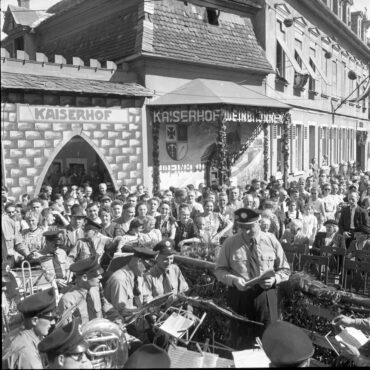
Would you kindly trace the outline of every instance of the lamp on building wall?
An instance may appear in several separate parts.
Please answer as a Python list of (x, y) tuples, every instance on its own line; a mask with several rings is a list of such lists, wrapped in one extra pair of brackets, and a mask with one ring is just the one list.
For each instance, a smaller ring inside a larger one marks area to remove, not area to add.
[(326, 51), (324, 55), (326, 59), (331, 59), (332, 55), (332, 52), (328, 51)]

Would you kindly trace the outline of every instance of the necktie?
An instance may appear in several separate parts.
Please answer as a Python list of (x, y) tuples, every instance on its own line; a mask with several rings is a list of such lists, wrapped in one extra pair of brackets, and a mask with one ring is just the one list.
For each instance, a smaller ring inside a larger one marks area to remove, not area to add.
[(141, 294), (140, 290), (139, 289), (138, 278), (136, 275), (134, 278), (134, 283), (133, 292), (134, 296), (140, 296)]
[(169, 278), (169, 271), (166, 271), (162, 274), (163, 278), (163, 285), (164, 293), (172, 292), (173, 288)]
[(252, 278), (256, 277), (260, 275), (259, 268), (259, 263), (257, 251), (257, 243), (256, 239), (252, 237), (250, 240), (250, 278)]

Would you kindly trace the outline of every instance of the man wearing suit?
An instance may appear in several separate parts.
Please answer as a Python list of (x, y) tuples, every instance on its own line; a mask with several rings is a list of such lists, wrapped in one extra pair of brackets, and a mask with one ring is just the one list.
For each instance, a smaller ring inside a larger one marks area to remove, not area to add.
[(359, 232), (366, 235), (370, 235), (370, 219), (368, 214), (365, 209), (361, 208), (358, 204), (359, 195), (355, 192), (351, 192), (348, 196), (348, 202), (350, 206), (343, 209), (340, 216), (338, 225), (340, 234), (344, 236), (346, 243), (347, 250), (351, 242), (351, 241), (355, 240), (355, 233)]

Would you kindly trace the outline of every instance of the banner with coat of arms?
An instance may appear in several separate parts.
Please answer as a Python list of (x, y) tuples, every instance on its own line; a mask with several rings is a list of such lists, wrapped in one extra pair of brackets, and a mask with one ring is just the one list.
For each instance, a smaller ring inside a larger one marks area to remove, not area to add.
[(167, 152), (171, 159), (176, 161), (180, 161), (185, 158), (188, 151), (188, 129), (187, 125), (177, 124), (166, 124), (166, 148)]

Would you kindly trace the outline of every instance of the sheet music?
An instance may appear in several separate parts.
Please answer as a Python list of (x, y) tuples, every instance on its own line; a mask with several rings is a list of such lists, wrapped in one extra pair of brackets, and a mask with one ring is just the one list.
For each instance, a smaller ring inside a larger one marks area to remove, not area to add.
[(368, 339), (362, 331), (352, 327), (346, 327), (342, 332), (335, 336), (335, 339), (339, 342), (343, 342), (358, 348), (365, 344), (368, 340)]
[(198, 352), (188, 351), (186, 348), (182, 347), (173, 346), (171, 345), (168, 352), (171, 362), (170, 368), (202, 368), (203, 360), (202, 356)]
[(165, 321), (160, 327), (161, 330), (164, 331), (172, 336), (176, 338), (180, 338), (194, 323), (192, 320), (188, 319), (183, 316), (180, 315), (175, 312), (173, 312)]
[(254, 350), (247, 350), (231, 352), (233, 356), (236, 369), (237, 368), (258, 368), (269, 367), (270, 361), (264, 351), (260, 349)]

